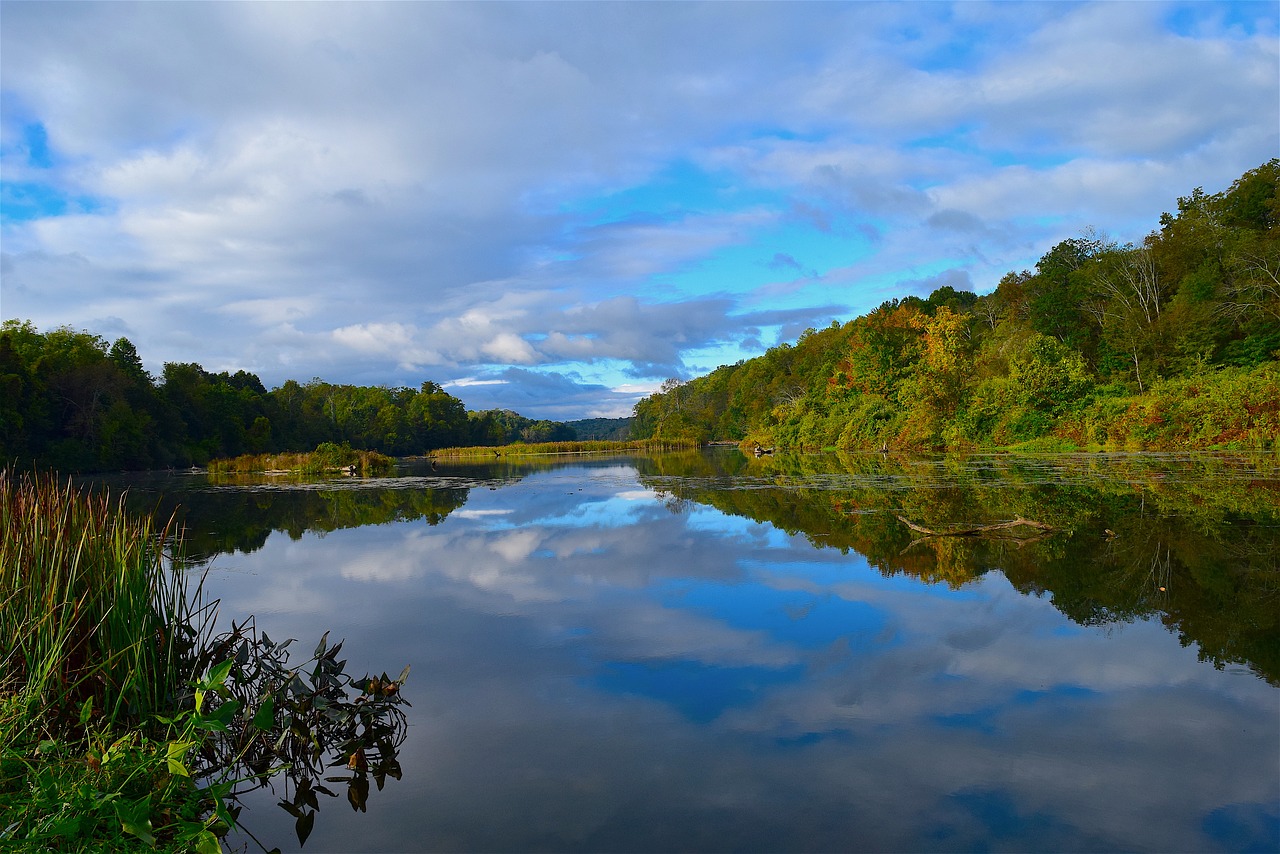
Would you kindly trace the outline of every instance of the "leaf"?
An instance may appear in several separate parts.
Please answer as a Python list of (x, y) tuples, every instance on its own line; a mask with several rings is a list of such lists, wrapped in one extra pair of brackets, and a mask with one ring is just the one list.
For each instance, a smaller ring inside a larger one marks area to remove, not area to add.
[(327, 639), (329, 635), (329, 631), (326, 631), (320, 640), (314, 652), (314, 657), (319, 658), (324, 654), (327, 646)]
[(91, 696), (82, 704), (79, 715), (79, 724), (83, 726), (88, 723), (92, 715), (93, 701), (93, 697)]
[(266, 731), (272, 728), (275, 721), (275, 702), (273, 696), (268, 695), (263, 701), (253, 718), (252, 725), (260, 731)]
[(397, 676), (396, 682), (403, 685), (407, 679), (410, 671), (410, 665), (406, 665), (403, 669), (398, 677)]
[[(59, 818), (45, 831), (49, 836), (73, 838), (79, 834), (83, 822), (80, 816), (65, 816)], [(6, 829), (6, 835), (9, 830), (14, 829), (19, 825), (15, 824)], [(0, 835), (0, 839), (6, 839), (5, 835)]]
[(150, 846), (154, 846), (156, 842), (150, 817), (150, 796), (126, 808), (123, 804), (116, 803), (116, 811), (123, 831), (136, 837), (144, 843)]
[(229, 724), (234, 717), (242, 707), (242, 703), (238, 700), (228, 700), (222, 704), (214, 711), (210, 717), (225, 724)]
[(212, 831), (204, 830), (198, 835), (195, 847), (196, 854), (222, 854), (222, 849), (219, 841), (217, 837)]
[(331, 662), (335, 660), (337, 655), (341, 649), (345, 640), (339, 642), (327, 652), (324, 657)]
[(196, 742), (170, 742), (167, 747), (166, 756), (167, 767), (169, 772), (178, 776), (191, 777), (190, 773), (182, 761), (189, 750)]
[(366, 804), (369, 793), (369, 782), (367, 777), (362, 774), (357, 774), (351, 779), (348, 789), (348, 798), (354, 811), (367, 812)]
[(223, 686), (231, 670), (235, 663), (234, 659), (229, 659), (211, 668), (204, 681), (206, 689)]
[(300, 846), (304, 845), (314, 826), (315, 812), (308, 812), (298, 817), (295, 824), (295, 828), (299, 841)]
[(198, 718), (194, 723), (195, 727), (211, 732), (228, 732), (229, 729), (225, 723), (213, 717)]

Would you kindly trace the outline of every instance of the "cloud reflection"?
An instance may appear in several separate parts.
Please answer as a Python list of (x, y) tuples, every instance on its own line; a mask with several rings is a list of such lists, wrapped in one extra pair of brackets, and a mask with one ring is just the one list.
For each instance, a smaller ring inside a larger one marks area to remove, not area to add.
[[(333, 809), (322, 814), (310, 850), (955, 850), (1244, 850), (1277, 842), (1277, 690), (1259, 679), (1211, 669), (1154, 620), (1103, 629), (1072, 624), (1045, 598), (1023, 596), (994, 571), (956, 591), (877, 573), (858, 555), (816, 549), (805, 540), (705, 508), (675, 515), (625, 471), (559, 469), (495, 491), (473, 490), (468, 505), (434, 528), (405, 522), (287, 540), (280, 535), (212, 580), (228, 614), (258, 613), (270, 635), (309, 638), (328, 628), (379, 670), (411, 663), (412, 730), (401, 756), (407, 779), (382, 793), (365, 822)], [(252, 811), (250, 825), (284, 846), (293, 837), (266, 806)]]

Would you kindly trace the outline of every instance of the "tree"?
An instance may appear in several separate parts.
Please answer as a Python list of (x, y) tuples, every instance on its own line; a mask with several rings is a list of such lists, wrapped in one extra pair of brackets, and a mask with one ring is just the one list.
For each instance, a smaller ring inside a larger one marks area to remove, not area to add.
[(134, 345), (128, 338), (120, 337), (112, 345), (107, 356), (125, 376), (136, 383), (151, 385), (152, 379), (145, 370)]
[(1056, 245), (1037, 262), (1036, 275), (1025, 283), (1030, 299), (1030, 318), (1032, 327), (1035, 331), (1055, 337), (1067, 345), (1080, 349), (1091, 348), (1090, 327), (1082, 311), (1088, 295), (1087, 279), (1079, 272), (1089, 260), (1115, 247), (1107, 238), (1087, 229), (1081, 237), (1064, 240)]
[(902, 383), (897, 395), (909, 413), (907, 432), (902, 438), (909, 444), (919, 443), (938, 444), (949, 422), (953, 421), (961, 405), (973, 367), (971, 340), (968, 334), (966, 317), (942, 306), (933, 316), (917, 315), (911, 324), (922, 333), (920, 355), (909, 378)]
[(1099, 323), (1103, 336), (1130, 359), (1140, 393), (1144, 388), (1141, 363), (1144, 356), (1156, 349), (1154, 330), (1160, 319), (1165, 297), (1165, 287), (1149, 247), (1129, 247), (1112, 253), (1090, 266), (1090, 278), (1093, 289), (1090, 312)]

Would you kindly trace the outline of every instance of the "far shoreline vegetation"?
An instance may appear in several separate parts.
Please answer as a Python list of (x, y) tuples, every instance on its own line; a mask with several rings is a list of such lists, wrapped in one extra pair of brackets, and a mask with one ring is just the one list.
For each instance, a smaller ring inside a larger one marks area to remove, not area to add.
[(396, 463), (395, 459), (374, 451), (353, 450), (349, 445), (336, 445), (332, 443), (323, 443), (311, 452), (298, 452), (274, 454), (248, 454), (229, 459), (210, 460), (207, 468), (209, 475), (246, 474), (297, 474), (312, 475), (335, 473), (366, 476), (387, 474), (393, 471)]
[(443, 448), (433, 451), (428, 455), (433, 459), (467, 459), (476, 458), (487, 459), (549, 455), (582, 455), (639, 452), (656, 452), (672, 450), (690, 450), (701, 446), (697, 440), (686, 438), (619, 441), (587, 440), (532, 443), (518, 442), (502, 446), (476, 446)]

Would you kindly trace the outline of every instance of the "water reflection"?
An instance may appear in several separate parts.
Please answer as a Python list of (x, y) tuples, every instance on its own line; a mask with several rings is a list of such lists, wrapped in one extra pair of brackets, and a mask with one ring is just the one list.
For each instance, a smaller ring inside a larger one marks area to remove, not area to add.
[[(803, 535), (814, 544), (862, 553), (876, 569), (960, 587), (990, 569), (998, 569), (1023, 593), (1052, 596), (1057, 608), (1078, 623), (1097, 626), (1156, 616), (1215, 665), (1245, 663), (1274, 684), (1280, 684), (1280, 480), (1273, 469), (1259, 471), (1256, 463), (1234, 457), (1161, 455), (904, 459), (834, 455), (767, 459), (752, 467), (753, 475), (780, 485), (780, 489), (723, 489), (714, 482), (673, 478), (642, 466), (642, 480), (678, 496)], [(898, 519), (901, 515), (934, 529), (1026, 518), (1054, 526), (1062, 534), (1029, 539), (920, 537)]]
[[(354, 671), (412, 662), (410, 733), (399, 756), (405, 777), (369, 802), (369, 815), (321, 814), (306, 850), (1274, 850), (1280, 842), (1280, 790), (1277, 671), (1277, 481), (1275, 475), (1228, 459), (922, 460), (811, 458), (750, 460), (733, 453), (455, 471), (419, 488), (463, 498), (447, 511), (355, 527), (327, 515), (314, 534), (276, 536), (214, 561), (212, 582), (228, 613), (255, 613), (272, 636), (310, 637), (320, 628), (347, 639)], [(897, 515), (932, 528), (1024, 516), (1063, 530), (1033, 543), (914, 536)], [(293, 840), (292, 820), (266, 803), (247, 817), (259, 837), (285, 847)]]

